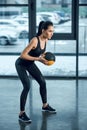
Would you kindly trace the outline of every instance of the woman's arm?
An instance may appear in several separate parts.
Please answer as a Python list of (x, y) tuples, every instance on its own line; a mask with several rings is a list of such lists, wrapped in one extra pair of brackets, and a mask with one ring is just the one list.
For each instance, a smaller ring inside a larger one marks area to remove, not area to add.
[(40, 55), (42, 56), (36, 57), (30, 56), (28, 53), (33, 49), (35, 49), (37, 45), (37, 41), (38, 42), (36, 37), (34, 37), (30, 42), (28, 45), (23, 51), (20, 56), (23, 60), (24, 59), (34, 61), (39, 61), (44, 64), (47, 65), (48, 63), (48, 61), (44, 58), (44, 54)]
[(20, 56), (22, 58), (28, 60), (34, 61), (38, 61), (39, 59), (39, 57), (35, 57), (31, 56), (28, 54), (32, 49), (36, 48), (37, 44), (37, 42), (38, 42), (36, 37), (34, 37), (30, 42), (28, 45), (23, 51)]

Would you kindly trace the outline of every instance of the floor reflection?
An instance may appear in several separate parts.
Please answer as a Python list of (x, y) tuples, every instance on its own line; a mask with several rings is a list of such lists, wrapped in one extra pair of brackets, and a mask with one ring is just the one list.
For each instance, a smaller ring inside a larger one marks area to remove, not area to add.
[(20, 121), (19, 122), (20, 130), (25, 130), (27, 128), (25, 127), (31, 124), (32, 123), (27, 123)]
[(47, 112), (42, 112), (42, 122), (40, 130), (48, 130), (48, 124), (47, 123), (48, 119), (50, 116), (54, 116), (56, 114), (52, 114)]

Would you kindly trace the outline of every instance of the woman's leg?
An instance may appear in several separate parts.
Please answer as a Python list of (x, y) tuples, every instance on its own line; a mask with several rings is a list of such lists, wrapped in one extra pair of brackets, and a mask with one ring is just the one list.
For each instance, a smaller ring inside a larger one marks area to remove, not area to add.
[(16, 63), (15, 66), (16, 64), (16, 69), (19, 77), (23, 85), (23, 89), (20, 97), (20, 111), (25, 111), (25, 106), (27, 98), (28, 93), (30, 88), (30, 82), (28, 74), (27, 76), (26, 68), (25, 67), (20, 65), (20, 63), (19, 65), (17, 61)]
[(39, 69), (38, 68), (34, 62), (32, 65), (28, 70), (28, 71), (37, 82), (39, 83), (40, 87), (40, 93), (43, 104), (46, 104), (47, 102), (47, 96), (46, 83), (44, 77), (41, 73)]

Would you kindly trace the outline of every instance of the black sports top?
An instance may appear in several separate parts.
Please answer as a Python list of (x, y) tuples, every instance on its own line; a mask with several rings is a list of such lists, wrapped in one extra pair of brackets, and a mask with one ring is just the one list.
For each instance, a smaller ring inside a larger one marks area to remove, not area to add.
[[(36, 48), (31, 50), (28, 54), (31, 56), (37, 57), (44, 53), (46, 49), (46, 42), (45, 45), (44, 49), (41, 49), (40, 45), (40, 41), (38, 37), (37, 36), (38, 41), (37, 46)], [(20, 64), (26, 66), (32, 65), (31, 64), (35, 61), (27, 60), (23, 59), (19, 57), (19, 61), (18, 59), (19, 63)]]
[(40, 45), (40, 41), (38, 37), (37, 36), (38, 42), (38, 43), (36, 48), (31, 50), (29, 53), (30, 56), (38, 57), (39, 56), (43, 53), (45, 52), (46, 46), (46, 42), (45, 45), (44, 49), (41, 49)]

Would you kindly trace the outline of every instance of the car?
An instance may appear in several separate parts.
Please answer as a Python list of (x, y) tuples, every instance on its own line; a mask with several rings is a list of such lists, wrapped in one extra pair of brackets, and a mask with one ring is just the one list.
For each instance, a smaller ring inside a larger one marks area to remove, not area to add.
[[(29, 22), (29, 18), (27, 14), (26, 16), (24, 15), (19, 16), (21, 15), (17, 16), (13, 18), (12, 19), (17, 22), (23, 26), (27, 26), (28, 28)], [(37, 14), (36, 17), (36, 27), (38, 27), (38, 26), (40, 22), (40, 21), (44, 21), (43, 17), (39, 14)]]
[(57, 13), (58, 17), (59, 15), (61, 20), (60, 19), (60, 23), (66, 22), (70, 20), (70, 18), (65, 12), (61, 11), (55, 11), (53, 12)]
[(22, 25), (12, 19), (0, 19), (0, 28), (2, 26), (3, 28), (3, 26), (7, 28), (7, 27), (12, 28), (16, 29), (14, 30), (18, 32), (19, 36), (19, 38), (27, 38), (28, 36), (28, 25), (22, 26), (20, 26)]
[(25, 25), (27, 25), (28, 27), (29, 22), (28, 24), (28, 19), (27, 18), (17, 17), (13, 19), (14, 22), (18, 22), (20, 24), (24, 26)]
[(29, 23), (27, 18), (17, 18), (13, 19), (13, 22), (18, 22), (16, 23), (20, 24), (17, 28), (17, 29), (19, 32), (19, 38), (28, 38), (29, 27)]
[(41, 15), (45, 21), (49, 20), (53, 22), (53, 24), (59, 24), (61, 19), (60, 20), (60, 16), (59, 16), (54, 12), (37, 12), (37, 14)]
[[(16, 44), (18, 39), (18, 35), (17, 31), (12, 31), (14, 30), (8, 27), (8, 28), (3, 27), (5, 28), (1, 27), (0, 28), (0, 45), (11, 45)], [(6, 29), (7, 29), (7, 30), (6, 31)]]

